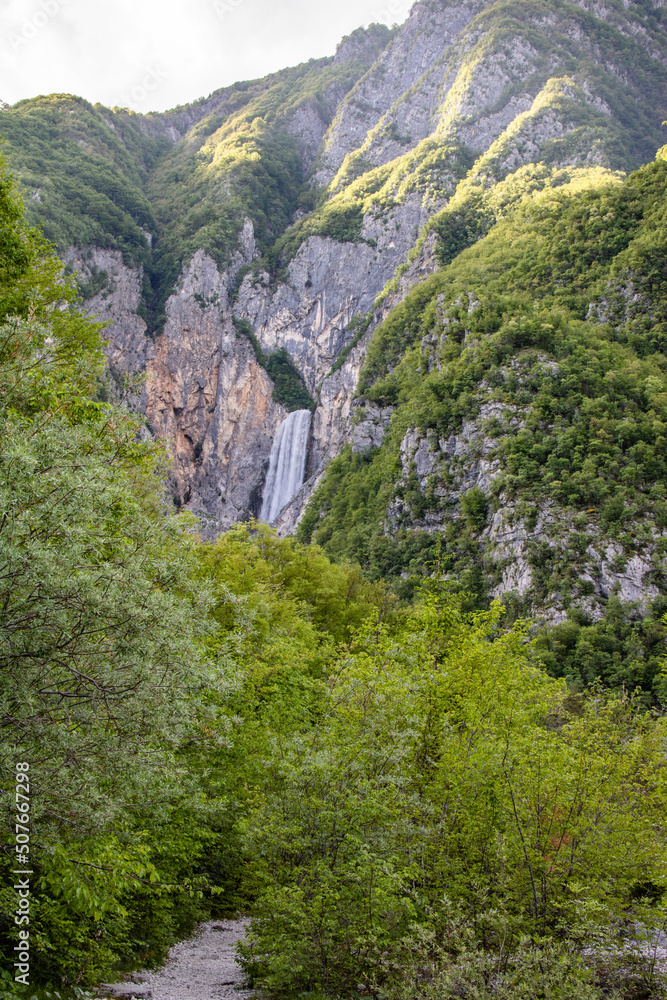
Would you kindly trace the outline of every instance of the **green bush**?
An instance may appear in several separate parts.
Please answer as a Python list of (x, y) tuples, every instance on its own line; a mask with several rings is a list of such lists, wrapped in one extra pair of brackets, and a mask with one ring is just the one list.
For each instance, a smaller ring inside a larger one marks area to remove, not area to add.
[(480, 531), (484, 528), (487, 519), (488, 499), (485, 493), (476, 486), (462, 495), (461, 500), (461, 509), (468, 522), (473, 529)]
[(249, 322), (245, 319), (234, 317), (234, 324), (239, 334), (246, 337), (252, 345), (257, 360), (265, 369), (274, 384), (273, 399), (281, 404), (290, 412), (303, 409), (315, 410), (316, 404), (308, 391), (302, 376), (285, 348), (281, 348), (274, 352), (268, 354), (264, 352)]
[(459, 210), (446, 211), (438, 215), (434, 225), (438, 238), (437, 258), (440, 265), (445, 266), (451, 263), (458, 254), (487, 234), (495, 222), (493, 216), (481, 208), (481, 197), (469, 201)]
[[(500, 608), (467, 617), (437, 591), (391, 621), (370, 617), (329, 673), (327, 697), (317, 721), (278, 744), (268, 759), (263, 794), (246, 828), (247, 847), (258, 859), (260, 890), (241, 958), (254, 987), (284, 996), (378, 992), (392, 996), (537, 996), (602, 997), (582, 949), (605, 948), (611, 925), (630, 927), (638, 918), (638, 886), (652, 879), (664, 890), (661, 770), (663, 723), (655, 725), (628, 701), (600, 696), (569, 711), (565, 685), (532, 666), (524, 628), (500, 630)], [(659, 927), (666, 916), (661, 903), (640, 903), (645, 930)]]

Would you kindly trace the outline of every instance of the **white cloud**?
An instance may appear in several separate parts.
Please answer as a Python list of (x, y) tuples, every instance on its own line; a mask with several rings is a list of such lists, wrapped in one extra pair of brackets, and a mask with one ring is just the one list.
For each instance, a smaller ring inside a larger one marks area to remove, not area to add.
[(139, 111), (161, 110), (192, 101), (234, 81), (255, 78), (308, 59), (332, 54), (340, 38), (362, 24), (403, 22), (414, 0), (337, 0), (329, 4), (314, 0), (0, 0), (0, 99), (12, 104), (23, 98), (55, 92), (71, 93), (108, 105), (127, 105)]

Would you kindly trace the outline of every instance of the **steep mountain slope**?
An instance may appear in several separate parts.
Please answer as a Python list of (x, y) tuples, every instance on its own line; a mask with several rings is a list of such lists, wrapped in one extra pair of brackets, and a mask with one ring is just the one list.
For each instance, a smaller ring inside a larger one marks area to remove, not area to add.
[[(231, 307), (237, 276), (273, 239), (272, 226), (280, 234), (302, 201), (312, 205), (312, 195), (304, 180), (314, 152), (341, 99), (392, 36), (388, 28), (378, 27), (349, 36), (336, 59), (318, 60), (258, 81), (234, 85), (195, 105), (160, 115), (140, 116), (60, 95), (23, 102), (0, 113), (0, 133), (5, 137), (5, 152), (27, 196), (29, 221), (39, 221), (66, 261), (78, 271), (87, 310), (108, 321), (109, 394), (127, 396), (129, 404), (147, 414), (150, 430), (169, 441), (175, 457), (173, 486), (176, 505), (189, 502), (214, 534), (258, 507), (272, 438), (295, 397), (305, 393), (298, 371), (285, 359), (273, 367), (245, 325), (234, 322)], [(279, 367), (283, 376), (277, 389), (265, 369)], [(136, 392), (126, 395), (140, 376)]]
[[(592, 350), (600, 378), (622, 361), (602, 349), (612, 325), (626, 327), (622, 365), (640, 364), (643, 379), (660, 379), (661, 324), (651, 291), (636, 291), (656, 268), (646, 257), (623, 263), (648, 238), (651, 197), (661, 197), (657, 180), (618, 242), (606, 246), (606, 225), (591, 227), (590, 246), (577, 250), (587, 267), (576, 302), (555, 294), (559, 278), (530, 268), (550, 229), (561, 224), (567, 245), (575, 207), (615, 196), (624, 175), (653, 160), (663, 141), (667, 106), (667, 4), (662, 0), (549, 0), (420, 0), (397, 33), (376, 25), (345, 38), (335, 56), (225, 89), (191, 106), (146, 116), (92, 106), (74, 97), (41, 98), (0, 111), (6, 154), (29, 196), (30, 210), (79, 274), (87, 309), (109, 320), (109, 393), (127, 393), (127, 380), (146, 374), (130, 404), (146, 413), (151, 431), (169, 440), (174, 454), (174, 500), (198, 513), (210, 535), (259, 510), (271, 439), (295, 399), (315, 398), (307, 483), (277, 522), (281, 532), (293, 531), (334, 456), (339, 455), (300, 529), (339, 553), (358, 557), (371, 573), (422, 574), (439, 542), (442, 567), (484, 599), (493, 593), (517, 592), (516, 604), (563, 616), (569, 600), (553, 572), (537, 590), (531, 562), (562, 556), (530, 556), (528, 538), (548, 537), (555, 511), (595, 501), (552, 492), (512, 493), (509, 441), (524, 441), (533, 402), (513, 398), (517, 385), (536, 385)], [(617, 551), (606, 521), (599, 523), (597, 575), (569, 587), (573, 600), (605, 599), (619, 584), (624, 601), (657, 597), (664, 589), (661, 575)], [(534, 314), (581, 345), (562, 357), (553, 343), (531, 345), (537, 352), (524, 378), (522, 356), (488, 347), (516, 314), (518, 324), (533, 323), (529, 295), (555, 296)], [(519, 510), (516, 530), (496, 525), (491, 557), (487, 504)], [(642, 481), (648, 491), (662, 473), (652, 465)], [(461, 378), (468, 384), (465, 407), (456, 403)], [(269, 375), (279, 363), (285, 376), (278, 385)], [(481, 426), (490, 419), (502, 444)], [(441, 342), (447, 323), (460, 332)], [(572, 476), (590, 474), (575, 461)]]
[[(458, 589), (471, 591), (477, 604), (498, 596), (514, 611), (575, 623), (565, 634), (576, 643), (577, 627), (611, 616), (629, 621), (653, 602), (656, 620), (667, 606), (667, 437), (667, 147), (658, 160), (620, 183), (609, 178), (601, 187), (599, 171), (572, 182), (567, 171), (523, 170), (524, 184), (548, 177), (550, 184), (517, 203), (505, 202), (507, 183), (498, 185), (481, 200), (479, 211), (500, 217), (489, 234), (412, 292), (379, 328), (371, 341), (359, 382), (354, 441), (332, 465), (301, 523), (300, 536), (323, 544), (332, 554), (356, 559), (374, 576), (398, 576), (406, 593), (423, 574), (437, 570)], [(605, 649), (604, 670), (597, 655), (570, 665), (578, 681), (622, 673), (624, 679), (649, 688), (659, 672), (649, 628), (632, 649)], [(441, 253), (446, 253), (452, 229), (444, 226)]]
[(72, 246), (102, 248), (121, 252), (123, 261), (129, 266), (147, 266), (150, 261), (149, 246), (156, 229), (153, 212), (144, 192), (149, 170), (169, 145), (168, 140), (150, 139), (141, 130), (135, 116), (92, 107), (87, 101), (67, 95), (53, 95), (19, 103), (14, 107), (1, 109), (1, 136), (5, 140), (3, 148), (23, 189), (27, 221), (42, 228), (47, 238), (65, 255)]

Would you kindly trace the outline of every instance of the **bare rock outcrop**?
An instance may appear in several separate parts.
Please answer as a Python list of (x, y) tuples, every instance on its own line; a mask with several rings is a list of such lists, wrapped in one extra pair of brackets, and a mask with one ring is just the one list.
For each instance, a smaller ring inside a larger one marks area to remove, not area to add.
[[(259, 510), (264, 477), (274, 434), (287, 412), (273, 400), (273, 383), (256, 359), (251, 344), (234, 329), (229, 301), (229, 287), (239, 267), (253, 259), (254, 247), (253, 227), (248, 221), (241, 234), (238, 251), (229, 269), (221, 272), (211, 258), (199, 250), (184, 270), (175, 293), (167, 301), (165, 330), (154, 340), (147, 335), (145, 321), (138, 315), (142, 290), (143, 268), (125, 265), (120, 251), (95, 248), (71, 248), (66, 260), (77, 272), (80, 285), (95, 292), (85, 300), (86, 313), (108, 324), (103, 333), (112, 393), (147, 418), (149, 429), (155, 436), (166, 441), (173, 456), (172, 486), (175, 504), (188, 507), (199, 516), (205, 535), (212, 536)], [(127, 393), (126, 383), (139, 381), (138, 391)]]
[(239, 291), (235, 309), (236, 314), (250, 322), (264, 350), (271, 352), (283, 347), (287, 349), (300, 370), (311, 393), (315, 393), (341, 351), (351, 340), (350, 323), (357, 314), (368, 312), (386, 283), (405, 259), (416, 240), (422, 216), (420, 199), (411, 196), (379, 217), (365, 216), (362, 239), (358, 242), (339, 242), (327, 237), (313, 236), (304, 241), (288, 268), (288, 281), (273, 285), (267, 272), (246, 276)]
[(644, 608), (661, 593), (653, 578), (665, 573), (667, 562), (663, 553), (665, 532), (649, 539), (637, 537), (635, 552), (629, 553), (591, 522), (583, 534), (572, 513), (567, 514), (551, 500), (535, 506), (531, 515), (526, 515), (525, 508), (496, 485), (502, 470), (498, 456), (503, 437), (489, 430), (502, 424), (506, 433), (514, 433), (522, 426), (521, 410), (512, 405), (493, 402), (482, 405), (477, 418), (464, 420), (460, 431), (445, 440), (410, 427), (401, 442), (400, 455), (404, 485), (413, 476), (422, 495), (430, 491), (438, 501), (424, 513), (416, 515), (407, 499), (395, 499), (388, 505), (384, 532), (390, 536), (400, 529), (439, 532), (449, 523), (465, 523), (464, 497), (473, 489), (488, 500), (486, 524), (479, 529), (479, 542), (488, 576), (496, 581), (490, 588), (491, 595), (503, 599), (509, 592), (529, 600), (537, 597), (541, 615), (554, 623), (567, 618), (561, 593), (536, 594), (537, 574), (546, 567), (568, 567), (572, 587), (593, 621), (600, 617), (607, 598), (616, 594), (621, 601)]
[(156, 436), (168, 440), (174, 457), (174, 473), (177, 501), (187, 505), (202, 518), (206, 534), (215, 534), (258, 509), (265, 470), (270, 453), (272, 438), (287, 412), (273, 400), (273, 383), (255, 358), (250, 344), (235, 331), (228, 303), (228, 274), (219, 272), (213, 260), (199, 250), (184, 273), (176, 293), (167, 302), (167, 322), (147, 365), (147, 418)]
[[(141, 306), (143, 270), (141, 266), (132, 267), (124, 263), (121, 251), (91, 247), (71, 248), (64, 259), (77, 273), (78, 281), (86, 296), (85, 311), (91, 316), (107, 324), (102, 334), (104, 342), (112, 388), (115, 396), (125, 396), (124, 382), (133, 380), (145, 370), (149, 340), (145, 321), (137, 314)], [(138, 394), (127, 396), (127, 400), (135, 410), (141, 407)]]
[(485, 5), (483, 0), (468, 3), (452, 4), (425, 2), (415, 4), (408, 19), (395, 39), (382, 53), (373, 67), (344, 100), (326, 137), (320, 167), (315, 178), (318, 184), (328, 184), (334, 177), (347, 155), (362, 147), (368, 135), (381, 123), (388, 125), (384, 118), (391, 107), (408, 93), (412, 99), (397, 114), (393, 129), (376, 136), (382, 150), (367, 158), (375, 165), (388, 162), (415, 145), (432, 130), (432, 116), (439, 102), (438, 95), (442, 80), (442, 72), (431, 81), (428, 72), (451, 47), (461, 30)]

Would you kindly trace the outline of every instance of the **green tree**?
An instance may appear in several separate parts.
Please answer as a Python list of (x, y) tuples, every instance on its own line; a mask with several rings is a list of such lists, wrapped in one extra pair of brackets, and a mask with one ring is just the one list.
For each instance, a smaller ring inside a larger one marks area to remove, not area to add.
[[(146, 931), (149, 910), (160, 909), (167, 928), (160, 945), (168, 944), (179, 918), (172, 919), (175, 897), (164, 897), (168, 884), (189, 879), (208, 836), (203, 818), (209, 809), (195, 776), (188, 776), (181, 760), (184, 745), (210, 739), (217, 709), (204, 701), (208, 686), (225, 686), (226, 657), (204, 654), (203, 640), (213, 626), (207, 585), (194, 580), (194, 542), (188, 521), (169, 514), (162, 483), (166, 463), (159, 447), (139, 441), (140, 422), (124, 410), (93, 399), (103, 363), (97, 326), (87, 323), (71, 306), (73, 293), (45, 242), (22, 224), (19, 203), (3, 175), (0, 205), (0, 292), (6, 316), (0, 327), (0, 781), (3, 794), (2, 870), (11, 868), (16, 762), (29, 763), (32, 832), (33, 904), (31, 931), (40, 942), (31, 970), (37, 981), (92, 981), (122, 954), (131, 954)], [(12, 890), (3, 888), (0, 930), (4, 951), (11, 952), (15, 938)], [(179, 818), (188, 801), (192, 812), (187, 829)], [(160, 839), (171, 847), (171, 858), (161, 854)], [(224, 722), (212, 738), (224, 735)]]

